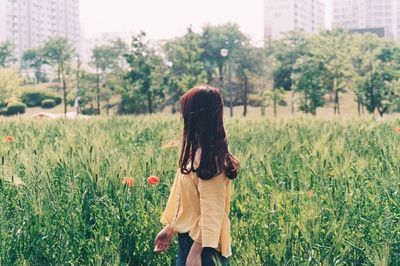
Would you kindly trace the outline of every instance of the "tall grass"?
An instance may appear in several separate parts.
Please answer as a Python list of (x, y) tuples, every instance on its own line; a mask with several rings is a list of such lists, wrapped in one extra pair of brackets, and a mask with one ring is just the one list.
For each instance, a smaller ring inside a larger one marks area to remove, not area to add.
[[(0, 181), (0, 265), (169, 265), (175, 263), (176, 241), (166, 254), (153, 254), (154, 237), (161, 228), (159, 218), (166, 202), (177, 165), (179, 147), (162, 148), (163, 144), (173, 141), (179, 142), (181, 126), (178, 117), (153, 117), (98, 119), (87, 121), (40, 121), (8, 120), (0, 121), (0, 155), (5, 158), (4, 173), (21, 179), (26, 185), (18, 187), (4, 180)], [(230, 265), (400, 265), (400, 135), (394, 132), (398, 122), (379, 123), (367, 120), (321, 121), (304, 118), (294, 120), (238, 119), (226, 120), (231, 151), (240, 159), (242, 167), (239, 178), (233, 182), (231, 213), (233, 255)], [(149, 175), (157, 175), (162, 179), (158, 185), (150, 186), (146, 180)], [(136, 180), (133, 188), (122, 184), (121, 179), (126, 176), (131, 176)], [(1, 140), (10, 134), (16, 139), (12, 144)]]

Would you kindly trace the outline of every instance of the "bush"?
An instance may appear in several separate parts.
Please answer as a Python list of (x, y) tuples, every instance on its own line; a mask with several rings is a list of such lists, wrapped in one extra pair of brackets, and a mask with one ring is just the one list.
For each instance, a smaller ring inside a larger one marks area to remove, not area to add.
[(288, 106), (288, 102), (285, 100), (283, 99), (279, 101), (278, 104), (280, 106), (284, 106), (284, 107)]
[(83, 115), (96, 115), (98, 114), (98, 110), (95, 108), (83, 108), (81, 111)]
[[(248, 95), (248, 105), (251, 106), (257, 107), (261, 106), (261, 101), (262, 101), (261, 97), (257, 94), (252, 94)], [(229, 101), (226, 103), (228, 103), (227, 105), (229, 106)]]
[(7, 109), (5, 106), (4, 108), (0, 108), (0, 115), (7, 115)]
[(45, 109), (49, 109), (55, 107), (57, 105), (55, 100), (53, 99), (46, 99), (41, 102), (41, 107)]
[(26, 110), (26, 105), (23, 103), (19, 102), (15, 102), (13, 103), (9, 103), (7, 107), (8, 108), (3, 109), (3, 114), (7, 115), (11, 115), (24, 114)]
[(54, 101), (56, 105), (57, 105), (61, 103), (61, 97), (60, 97), (55, 93), (48, 90), (49, 89), (38, 88), (32, 87), (34, 88), (28, 88), (23, 90), (20, 97), (21, 101), (28, 107), (34, 107), (41, 106), (41, 104), (44, 100), (49, 99), (55, 100)]

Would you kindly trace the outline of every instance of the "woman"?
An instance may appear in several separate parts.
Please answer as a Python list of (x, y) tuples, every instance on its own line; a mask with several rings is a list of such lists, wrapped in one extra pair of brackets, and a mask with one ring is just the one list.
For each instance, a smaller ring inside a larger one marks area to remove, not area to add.
[(223, 122), (223, 101), (218, 89), (204, 85), (193, 88), (180, 98), (180, 108), (184, 123), (182, 146), (179, 161), (179, 168), (176, 174), (167, 204), (160, 221), (166, 226), (160, 231), (155, 240), (155, 252), (165, 251), (169, 248), (174, 233), (178, 233), (178, 253), (177, 266), (210, 265), (228, 265), (228, 256), (231, 256), (230, 225), (229, 217), (231, 185), (231, 180), (237, 177), (239, 163), (228, 150), (227, 140)]

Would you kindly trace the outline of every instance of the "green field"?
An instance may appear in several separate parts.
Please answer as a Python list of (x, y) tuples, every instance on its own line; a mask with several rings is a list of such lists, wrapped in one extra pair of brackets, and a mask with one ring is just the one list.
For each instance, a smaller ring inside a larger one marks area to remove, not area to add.
[[(179, 147), (168, 147), (171, 142), (179, 142), (181, 125), (177, 116), (154, 116), (131, 118), (100, 118), (87, 121), (31, 121), (22, 119), (0, 120), (0, 155), (6, 159), (2, 169), (6, 179), (20, 179), (26, 184), (21, 187), (4, 180), (0, 181), (0, 265), (169, 265), (175, 261), (177, 239), (166, 254), (153, 254), (153, 239), (161, 228), (159, 218), (166, 202), (177, 165)], [(399, 121), (377, 122), (370, 120), (315, 120), (310, 118), (276, 119), (226, 119), (231, 151), (240, 159), (242, 167), (239, 178), (234, 181), (231, 207), (232, 249), (231, 265), (400, 265), (400, 135), (395, 129), (400, 125)], [(150, 186), (146, 178), (151, 175), (157, 175), (162, 179), (158, 185)], [(131, 176), (136, 180), (133, 189), (120, 182), (126, 176)], [(16, 139), (11, 143), (4, 141), (9, 134)]]

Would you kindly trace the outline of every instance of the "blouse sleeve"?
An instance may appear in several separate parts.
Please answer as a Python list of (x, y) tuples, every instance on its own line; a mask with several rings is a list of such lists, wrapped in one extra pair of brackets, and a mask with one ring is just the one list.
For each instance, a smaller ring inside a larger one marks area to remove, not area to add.
[(205, 180), (199, 179), (198, 187), (200, 198), (200, 209), (201, 213), (200, 220), (200, 226), (202, 247), (208, 247), (217, 248), (219, 243), (221, 232), (222, 225), (225, 213), (226, 193), (226, 179), (225, 175), (221, 174), (209, 180)]
[(171, 188), (170, 194), (165, 208), (160, 220), (161, 223), (165, 225), (172, 225), (172, 223), (174, 219), (177, 200), (177, 191), (178, 177), (180, 173), (179, 169), (178, 169), (174, 178), (173, 184)]

